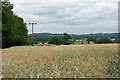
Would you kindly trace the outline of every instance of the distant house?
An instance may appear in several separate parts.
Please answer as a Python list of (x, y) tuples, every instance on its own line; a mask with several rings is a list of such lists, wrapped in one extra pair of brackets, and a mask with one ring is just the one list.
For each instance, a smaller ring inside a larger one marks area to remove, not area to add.
[(82, 44), (82, 41), (75, 41), (75, 44)]
[(88, 44), (88, 41), (84, 41), (83, 44)]
[(43, 44), (43, 42), (42, 41), (38, 41), (37, 44)]
[(95, 42), (93, 41), (89, 41), (89, 44), (95, 44)]
[(46, 41), (43, 43), (47, 45), (49, 42), (50, 41)]
[(111, 39), (111, 41), (115, 41), (117, 39)]

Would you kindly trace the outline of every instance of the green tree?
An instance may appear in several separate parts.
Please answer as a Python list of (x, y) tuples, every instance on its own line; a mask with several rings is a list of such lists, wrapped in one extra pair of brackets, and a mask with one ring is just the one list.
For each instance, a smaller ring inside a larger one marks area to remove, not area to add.
[(2, 12), (3, 10), (2, 17), (2, 47), (5, 48), (13, 46), (16, 46), (25, 45), (27, 42), (28, 33), (27, 35), (28, 31), (26, 25), (23, 20), (23, 19), (15, 15), (12, 10), (13, 8), (13, 4), (12, 4), (9, 2), (2, 2)]
[(96, 44), (97, 40), (95, 37), (88, 37), (87, 41), (89, 42), (90, 41), (94, 41)]
[(72, 38), (71, 37), (69, 34), (65, 33), (63, 33), (64, 37), (63, 35), (63, 40), (66, 41), (67, 41)]
[(54, 36), (49, 42), (49, 44), (53, 44), (60, 45), (62, 44), (62, 39), (60, 37), (56, 36)]
[(120, 43), (120, 39), (116, 39), (115, 42), (116, 43)]
[(63, 38), (63, 43), (64, 45), (68, 45), (72, 43), (69, 39), (71, 39), (71, 36), (69, 34), (65, 33), (62, 35), (64, 35)]
[(98, 40), (98, 43), (102, 44), (103, 43), (112, 43), (112, 41), (108, 38), (102, 38)]

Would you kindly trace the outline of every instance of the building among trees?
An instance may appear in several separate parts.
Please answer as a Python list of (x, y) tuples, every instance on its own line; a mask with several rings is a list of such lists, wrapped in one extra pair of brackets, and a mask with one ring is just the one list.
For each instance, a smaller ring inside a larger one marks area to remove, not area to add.
[(77, 45), (85, 44), (95, 44), (95, 41), (89, 41), (89, 43), (88, 42), (87, 40), (77, 40), (73, 43)]
[(89, 41), (89, 44), (95, 44), (95, 41)]
[(88, 41), (83, 41), (83, 44), (88, 44)]
[(76, 40), (74, 44), (79, 45), (81, 45), (83, 41), (84, 40)]
[(50, 41), (46, 41), (43, 43), (47, 45), (49, 42)]
[(42, 45), (43, 43), (43, 41), (39, 41), (36, 43)]
[(46, 45), (50, 42), (48, 41), (44, 41), (46, 42), (41, 41), (37, 41), (38, 46), (39, 45), (43, 45), (44, 44)]

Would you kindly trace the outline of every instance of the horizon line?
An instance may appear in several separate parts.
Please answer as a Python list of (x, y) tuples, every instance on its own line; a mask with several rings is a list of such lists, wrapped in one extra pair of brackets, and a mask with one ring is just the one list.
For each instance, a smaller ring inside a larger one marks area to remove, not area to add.
[[(59, 33), (55, 32), (57, 33), (51, 32), (38, 32), (40, 33), (36, 32), (32, 34), (35, 34), (45, 33), (58, 34), (64, 34), (62, 33), (73, 34), (79, 35), (86, 34), (107, 34), (116, 33), (120, 33), (118, 32), (102, 32), (90, 33), (69, 33), (65, 32), (61, 33), (57, 32)], [(33, 33), (28, 33), (28, 35), (29, 35)]]

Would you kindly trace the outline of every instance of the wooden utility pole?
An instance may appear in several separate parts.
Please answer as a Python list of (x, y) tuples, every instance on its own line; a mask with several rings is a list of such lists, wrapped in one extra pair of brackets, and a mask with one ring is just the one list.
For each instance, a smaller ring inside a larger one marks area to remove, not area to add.
[(34, 31), (34, 24), (38, 24), (36, 23), (30, 23), (28, 24), (32, 24), (32, 46), (34, 46), (34, 33), (33, 35)]

